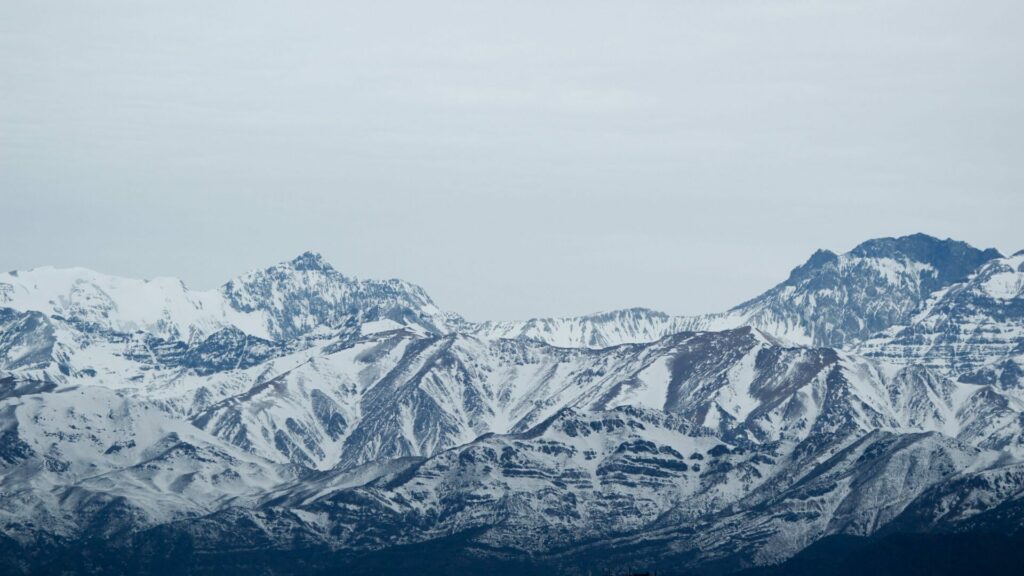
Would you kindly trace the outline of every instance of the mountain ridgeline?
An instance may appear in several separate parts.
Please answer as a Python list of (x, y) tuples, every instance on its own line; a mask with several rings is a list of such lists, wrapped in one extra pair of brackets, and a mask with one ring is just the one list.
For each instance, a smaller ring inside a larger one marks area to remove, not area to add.
[[(638, 568), (666, 574), (789, 573), (856, 569), (860, 549), (882, 574), (903, 558), (879, 556), (878, 548), (905, 541), (908, 560), (936, 542), (972, 543), (986, 533), (1013, 542), (1024, 534), (1024, 252), (1005, 257), (995, 250), (918, 235), (870, 240), (841, 255), (820, 249), (777, 286), (725, 312), (686, 318), (638, 307), (580, 317), (475, 323), (438, 308), (422, 288), (400, 280), (362, 280), (344, 275), (314, 253), (243, 275), (214, 290), (194, 291), (175, 279), (134, 280), (81, 269), (39, 268), (0, 276), (0, 573), (450, 573), (454, 571), (589, 573)], [(985, 567), (1013, 566), (1012, 557), (995, 555)]]

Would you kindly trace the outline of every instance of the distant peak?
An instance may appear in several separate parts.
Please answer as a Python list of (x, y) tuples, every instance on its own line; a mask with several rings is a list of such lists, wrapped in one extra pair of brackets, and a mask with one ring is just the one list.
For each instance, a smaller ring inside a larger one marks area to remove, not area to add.
[(829, 250), (819, 249), (813, 253), (809, 259), (803, 264), (793, 269), (790, 274), (789, 281), (794, 281), (804, 277), (808, 274), (827, 265), (838, 261), (838, 255)]
[(887, 257), (897, 253), (901, 253), (911, 256), (930, 251), (941, 245), (967, 244), (948, 239), (944, 240), (922, 233), (916, 233), (899, 237), (885, 237), (870, 239), (857, 245), (850, 253), (856, 256), (869, 257)]
[(290, 261), (290, 265), (297, 270), (316, 271), (324, 271), (333, 269), (330, 264), (326, 262), (321, 254), (311, 251), (306, 251)]
[(965, 242), (949, 238), (941, 239), (921, 233), (894, 238), (880, 238), (866, 241), (853, 249), (850, 254), (856, 257), (906, 259), (930, 265), (937, 271), (939, 279), (943, 284), (962, 280), (979, 266), (987, 261), (1002, 257), (1001, 253), (993, 248), (981, 250)]
[(603, 312), (599, 312), (583, 316), (585, 318), (600, 320), (604, 319), (607, 320), (625, 317), (669, 317), (666, 313), (656, 310), (644, 307), (633, 307), (629, 308), (619, 309)]
[(864, 242), (855, 247), (850, 253), (856, 256), (869, 257), (891, 257), (897, 254), (903, 255), (922, 262), (929, 262), (936, 257), (971, 257), (985, 259), (997, 258), (1002, 256), (996, 249), (992, 248), (981, 250), (965, 242), (950, 238), (942, 239), (922, 233), (917, 233), (899, 237), (888, 237), (872, 239)]
[(818, 249), (811, 255), (806, 264), (811, 265), (818, 265), (834, 261), (837, 259), (836, 253), (826, 249)]

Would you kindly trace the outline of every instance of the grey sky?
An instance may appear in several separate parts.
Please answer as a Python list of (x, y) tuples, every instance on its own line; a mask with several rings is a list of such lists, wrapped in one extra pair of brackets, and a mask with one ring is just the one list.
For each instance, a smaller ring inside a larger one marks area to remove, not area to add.
[(1009, 252), (1023, 248), (1024, 180), (1024, 4), (1020, 0), (718, 1), (360, 2), (16, 1), (0, 2), (0, 269), (77, 265), (130, 276), (176, 275), (195, 287), (212, 287), (238, 273), (314, 249), (345, 272), (364, 277), (400, 277), (422, 284), (442, 306), (475, 319), (574, 314), (639, 304), (684, 314), (724, 309), (780, 281), (818, 246), (844, 251), (865, 238), (923, 231)]

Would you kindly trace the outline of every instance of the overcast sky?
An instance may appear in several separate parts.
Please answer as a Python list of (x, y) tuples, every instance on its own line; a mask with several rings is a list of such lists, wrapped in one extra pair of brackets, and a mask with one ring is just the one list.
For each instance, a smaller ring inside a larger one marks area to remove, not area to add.
[(649, 306), (680, 314), (722, 310), (780, 281), (817, 247), (845, 251), (866, 238), (922, 231), (1012, 253), (1024, 245), (1024, 1), (945, 0), (485, 1), (346, 2), (68, 1), (0, 1), (0, 269), (79, 265), (125, 276), (178, 276), (195, 288), (214, 287), (236, 274), (316, 249), (343, 272), (363, 277), (400, 277), (423, 285), (441, 306), (476, 320), (576, 314), (629, 306)]

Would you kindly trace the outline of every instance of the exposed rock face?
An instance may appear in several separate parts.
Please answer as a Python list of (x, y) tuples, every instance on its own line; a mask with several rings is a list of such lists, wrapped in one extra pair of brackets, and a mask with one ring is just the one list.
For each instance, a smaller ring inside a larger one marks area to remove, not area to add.
[(993, 363), (1005, 363), (1008, 357), (1021, 355), (1024, 339), (1024, 253), (989, 261), (968, 278), (937, 293), (926, 304), (925, 308), (904, 326), (896, 326), (859, 346), (861, 351), (870, 355), (911, 362), (920, 362), (959, 374), (973, 371)]
[(873, 537), (896, 531), (950, 532), (998, 530), (1024, 516), (1024, 404), (1023, 253), (1007, 258), (960, 243), (919, 236), (869, 241), (844, 255), (820, 251), (778, 287), (724, 314), (684, 319), (638, 308), (581, 318), (474, 324), (438, 309), (419, 287), (400, 281), (361, 281), (344, 276), (313, 253), (239, 278), (212, 292), (192, 292), (175, 280), (121, 280), (86, 271), (41, 269), (0, 275), (0, 415), (0, 541), (5, 571), (75, 571), (83, 553), (107, 572), (159, 571), (168, 554), (200, 571), (244, 566), (255, 549), (274, 571), (373, 570), (382, 556), (441, 562), (453, 557), (469, 566), (540, 568), (583, 573), (642, 562), (669, 569), (731, 570), (779, 562), (830, 535)]

